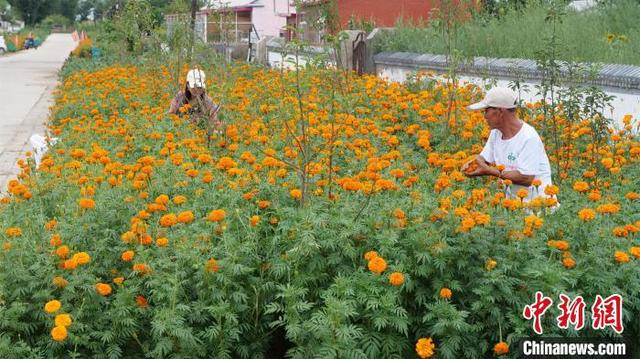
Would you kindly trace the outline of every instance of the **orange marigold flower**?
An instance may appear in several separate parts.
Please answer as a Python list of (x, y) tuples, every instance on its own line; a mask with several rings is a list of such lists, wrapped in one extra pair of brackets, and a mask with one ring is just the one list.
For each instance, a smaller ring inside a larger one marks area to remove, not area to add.
[(497, 266), (497, 262), (493, 259), (490, 258), (485, 261), (485, 268), (487, 271), (491, 271), (492, 270)]
[(193, 221), (194, 219), (194, 214), (190, 211), (185, 211), (178, 214), (178, 222), (183, 223), (189, 223)]
[(532, 186), (536, 186), (537, 187), (541, 185), (542, 184), (541, 180), (536, 178), (536, 180), (535, 178), (532, 182)]
[(91, 261), (91, 257), (85, 252), (80, 252), (73, 255), (72, 259), (76, 261), (78, 265), (82, 265), (87, 264)]
[(258, 202), (258, 207), (261, 209), (265, 209), (270, 207), (271, 202), (266, 200), (262, 200)]
[(81, 198), (79, 202), (81, 208), (86, 209), (91, 209), (95, 208), (95, 204), (96, 205), (94, 200), (89, 198)]
[(140, 308), (144, 308), (148, 306), (148, 302), (146, 298), (145, 297), (141, 295), (137, 295), (136, 298), (136, 303)]
[(219, 271), (219, 266), (216, 260), (214, 259), (209, 259), (205, 265), (205, 269), (209, 272), (215, 273)]
[(219, 222), (223, 220), (225, 218), (226, 214), (225, 210), (223, 209), (217, 209), (212, 211), (208, 214), (208, 215), (207, 219), (212, 222)]
[(126, 250), (128, 251), (123, 252), (121, 256), (121, 258), (124, 262), (128, 262), (132, 260), (134, 257), (135, 256), (135, 252), (131, 250)]
[(169, 242), (168, 238), (164, 237), (159, 237), (161, 238), (156, 239), (156, 245), (159, 247), (166, 247), (169, 243)]
[(383, 258), (379, 257), (373, 257), (368, 263), (368, 269), (372, 272), (378, 275), (385, 271), (387, 267), (387, 263), (386, 262)]
[(133, 271), (137, 272), (141, 274), (144, 274), (150, 271), (150, 269), (146, 264), (142, 263), (137, 263), (132, 266)]
[(567, 257), (562, 260), (563, 265), (568, 269), (574, 268), (576, 264), (575, 260), (569, 257)]
[(164, 215), (160, 218), (159, 222), (162, 227), (170, 227), (178, 223), (178, 218), (175, 214), (171, 213), (169, 214)]
[(112, 293), (112, 289), (110, 285), (105, 283), (97, 283), (95, 286), (96, 291), (99, 295), (103, 296), (107, 296)]
[(78, 264), (77, 260), (74, 257), (63, 262), (63, 268), (69, 270), (73, 270), (77, 268)]
[(53, 313), (57, 312), (61, 307), (61, 302), (57, 300), (51, 300), (46, 303), (44, 307), (45, 312), (52, 314)]
[(124, 281), (124, 277), (117, 277), (113, 279), (113, 282), (119, 285), (122, 285)]
[(290, 192), (291, 197), (295, 199), (299, 199), (302, 198), (302, 191), (298, 189), (292, 189)]
[(551, 196), (556, 195), (559, 193), (559, 189), (557, 186), (553, 185), (549, 185), (545, 187), (544, 192), (546, 195)]
[(59, 247), (58, 247), (55, 252), (58, 257), (62, 258), (66, 258), (69, 254), (70, 250), (69, 250), (68, 246), (64, 245)]
[(372, 260), (373, 258), (378, 257), (378, 253), (375, 251), (369, 251), (365, 253), (364, 258), (368, 261)]
[(640, 259), (640, 247), (636, 246), (629, 248), (629, 253), (635, 257), (635, 258)]
[(601, 199), (601, 195), (600, 193), (596, 191), (589, 192), (588, 199), (594, 202), (596, 202), (600, 200)]
[(420, 358), (425, 359), (431, 358), (435, 353), (435, 345), (430, 337), (426, 338), (421, 338), (417, 341), (416, 346), (416, 352)]
[(6, 228), (5, 234), (10, 237), (18, 237), (22, 235), (22, 231), (21, 228), (15, 227), (11, 227), (7, 229)]
[(578, 181), (574, 183), (573, 188), (575, 190), (578, 192), (582, 193), (587, 191), (589, 188), (589, 184), (583, 181)]
[(446, 288), (442, 288), (439, 293), (439, 296), (444, 299), (450, 299), (452, 295), (452, 293), (451, 289), (444, 287)]
[(595, 219), (596, 212), (592, 209), (588, 208), (583, 208), (585, 209), (580, 210), (578, 214), (579, 218), (585, 221), (590, 221), (594, 219)]
[(250, 219), (250, 223), (252, 226), (256, 226), (260, 221), (260, 216), (256, 215), (253, 215)]
[(62, 326), (55, 326), (51, 331), (51, 335), (52, 339), (59, 342), (64, 341), (67, 337), (67, 331), (66, 327)]
[(529, 193), (529, 191), (525, 188), (521, 188), (523, 189), (518, 190), (516, 194), (517, 196), (518, 197), (522, 199), (527, 197)]
[(494, 345), (494, 347), (493, 350), (496, 356), (497, 355), (503, 355), (509, 353), (509, 346), (506, 342), (502, 341)]
[(403, 284), (404, 282), (404, 276), (402, 273), (398, 272), (394, 272), (389, 275), (389, 283), (394, 286), (399, 286)]
[(68, 285), (68, 281), (64, 279), (64, 278), (60, 276), (57, 276), (53, 278), (52, 282), (55, 286), (59, 288), (63, 288), (67, 286)]
[(49, 230), (49, 231), (53, 230), (57, 227), (58, 223), (59, 222), (55, 219), (53, 219), (49, 221), (44, 225), (45, 229)]
[(180, 205), (185, 203), (187, 199), (185, 198), (187, 197), (180, 195), (178, 195), (173, 198), (173, 203), (177, 205)]
[(622, 251), (615, 251), (614, 256), (615, 261), (619, 263), (626, 263), (630, 261), (630, 258), (628, 254)]
[(57, 314), (55, 318), (55, 325), (58, 326), (69, 327), (72, 323), (72, 319), (70, 314)]
[(636, 200), (640, 199), (640, 194), (639, 194), (635, 192), (628, 192), (625, 196), (626, 199), (631, 200)]
[(61, 245), (62, 243), (61, 237), (60, 235), (56, 233), (57, 234), (52, 234), (51, 238), (50, 239), (50, 245), (56, 247)]

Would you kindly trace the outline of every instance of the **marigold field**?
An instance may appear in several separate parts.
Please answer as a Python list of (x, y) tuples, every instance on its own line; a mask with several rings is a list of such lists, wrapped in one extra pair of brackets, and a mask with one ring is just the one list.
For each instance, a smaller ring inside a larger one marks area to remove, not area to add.
[[(247, 66), (206, 67), (209, 94), (223, 106), (224, 131), (207, 140), (205, 130), (167, 113), (173, 82), (169, 69), (162, 67), (113, 65), (70, 72), (61, 82), (51, 114), (50, 130), (59, 140), (36, 168), (32, 158), (19, 161), (22, 172), (9, 186), (0, 208), (0, 352), (3, 358), (252, 358), (289, 356), (295, 358), (463, 358), (512, 357), (519, 337), (533, 335), (532, 322), (523, 318), (523, 308), (534, 301), (537, 290), (555, 301), (541, 322), (546, 336), (619, 336), (610, 328), (592, 329), (590, 315), (582, 331), (556, 327), (558, 295), (583, 296), (589, 309), (596, 296), (622, 295), (624, 338), (640, 346), (640, 140), (631, 115), (620, 120), (626, 125), (596, 142), (589, 117), (571, 123), (558, 114), (561, 141), (552, 141), (539, 104), (524, 105), (519, 115), (542, 133), (553, 165), (555, 186), (537, 189), (553, 196), (523, 205), (520, 199), (505, 198), (506, 182), (465, 177), (459, 166), (479, 153), (489, 133), (481, 112), (466, 112), (465, 107), (483, 95), (471, 85), (454, 89), (442, 84), (419, 88), (325, 69), (283, 72)], [(453, 109), (448, 106), (449, 91), (457, 91)], [(547, 209), (559, 201), (561, 205), (554, 213)]]

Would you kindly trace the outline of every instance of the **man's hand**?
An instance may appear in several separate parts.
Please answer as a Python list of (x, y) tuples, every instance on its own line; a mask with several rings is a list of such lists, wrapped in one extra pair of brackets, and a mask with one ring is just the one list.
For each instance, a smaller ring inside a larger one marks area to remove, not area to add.
[(490, 175), (494, 176), (499, 177), (500, 171), (492, 167), (479, 155), (475, 160), (469, 161), (462, 166), (461, 169), (464, 174), (469, 177), (483, 176)]

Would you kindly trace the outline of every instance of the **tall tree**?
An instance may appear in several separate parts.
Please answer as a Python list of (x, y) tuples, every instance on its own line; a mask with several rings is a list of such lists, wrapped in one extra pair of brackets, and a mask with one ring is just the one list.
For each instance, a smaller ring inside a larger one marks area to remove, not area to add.
[(50, 0), (9, 0), (9, 4), (15, 9), (25, 22), (28, 25), (33, 25), (37, 23), (41, 20), (47, 15), (52, 4)]

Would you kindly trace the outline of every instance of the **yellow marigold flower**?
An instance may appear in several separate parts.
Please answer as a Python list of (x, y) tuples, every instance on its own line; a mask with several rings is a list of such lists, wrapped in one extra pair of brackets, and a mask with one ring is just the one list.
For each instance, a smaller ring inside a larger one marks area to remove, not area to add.
[(387, 267), (387, 263), (386, 262), (383, 258), (379, 257), (373, 257), (368, 263), (368, 269), (372, 272), (378, 275), (385, 271)]
[(124, 277), (117, 277), (113, 279), (113, 282), (119, 285), (122, 285), (124, 281)]
[(256, 226), (260, 221), (260, 216), (256, 215), (253, 215), (250, 219), (250, 223), (252, 226)]
[(389, 275), (389, 283), (394, 286), (399, 286), (403, 284), (404, 282), (404, 276), (402, 273), (398, 272), (394, 272)]
[(126, 262), (127, 262), (131, 261), (134, 257), (135, 256), (135, 252), (131, 250), (126, 250), (128, 251), (123, 252), (121, 256), (121, 259)]
[(421, 338), (417, 341), (416, 346), (416, 352), (420, 358), (425, 359), (431, 358), (435, 353), (435, 345), (430, 337), (426, 338)]
[(169, 242), (168, 238), (164, 237), (159, 237), (161, 238), (156, 239), (156, 245), (159, 247), (166, 247), (169, 243)]
[(451, 289), (444, 287), (446, 288), (442, 288), (439, 293), (439, 296), (444, 299), (449, 299), (452, 297), (452, 293)]
[(509, 353), (509, 347), (508, 343), (502, 341), (494, 345), (494, 347), (493, 350), (496, 356), (503, 355)]
[(583, 220), (586, 221), (590, 221), (594, 219), (595, 219), (596, 212), (593, 210), (589, 208), (585, 208), (581, 210), (580, 210), (578, 214), (578, 217)]
[(622, 251), (615, 251), (614, 256), (615, 261), (619, 263), (626, 263), (630, 261), (630, 258), (628, 254)]
[(485, 261), (485, 268), (487, 271), (491, 271), (492, 270), (497, 266), (497, 262), (493, 259), (490, 258)]
[(91, 209), (95, 208), (95, 204), (96, 205), (94, 200), (89, 198), (81, 198), (79, 202), (81, 208), (86, 209)]
[(378, 253), (375, 251), (367, 251), (364, 256), (365, 260), (369, 261), (376, 257), (378, 257)]
[(178, 223), (178, 218), (175, 214), (171, 213), (169, 214), (164, 215), (160, 218), (159, 222), (162, 227), (170, 227)]
[(52, 300), (48, 302), (47, 302), (44, 307), (45, 312), (50, 313), (50, 314), (53, 313), (57, 312), (61, 307), (61, 302), (57, 300)]
[(72, 323), (72, 319), (70, 314), (57, 314), (55, 318), (55, 325), (58, 326), (67, 327), (71, 325)]
[(576, 264), (575, 260), (569, 257), (567, 257), (562, 260), (563, 265), (568, 269), (574, 268)]
[(212, 211), (211, 211), (208, 215), (207, 219), (212, 222), (217, 222), (221, 221), (225, 218), (226, 214), (225, 210), (221, 209), (217, 209)]
[(64, 279), (64, 278), (60, 276), (57, 276), (53, 278), (52, 282), (55, 286), (59, 288), (63, 288), (67, 286), (68, 285), (68, 281)]
[(76, 261), (78, 265), (82, 265), (87, 264), (91, 261), (91, 257), (85, 252), (80, 252), (73, 255), (72, 259)]
[(51, 331), (51, 335), (52, 339), (59, 342), (64, 341), (67, 337), (67, 331), (66, 327), (62, 326), (55, 326)]
[(189, 223), (193, 221), (194, 220), (194, 216), (192, 212), (190, 211), (185, 211), (178, 214), (178, 221), (181, 223)]
[(110, 293), (111, 295), (112, 290), (111, 286), (105, 283), (97, 283), (95, 287), (97, 293), (102, 296), (108, 296)]

